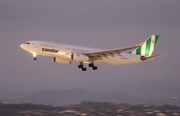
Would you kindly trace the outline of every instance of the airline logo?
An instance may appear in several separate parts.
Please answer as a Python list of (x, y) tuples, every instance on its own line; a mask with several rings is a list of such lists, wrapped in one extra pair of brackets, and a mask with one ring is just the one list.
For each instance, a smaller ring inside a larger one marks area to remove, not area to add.
[(155, 47), (157, 42), (159, 38), (160, 37), (156, 35), (152, 35), (148, 40), (144, 42), (142, 46), (141, 46), (135, 50), (129, 53), (140, 55), (147, 56), (151, 56)]
[(46, 48), (42, 48), (42, 51), (45, 52), (58, 53), (59, 50), (51, 49)]

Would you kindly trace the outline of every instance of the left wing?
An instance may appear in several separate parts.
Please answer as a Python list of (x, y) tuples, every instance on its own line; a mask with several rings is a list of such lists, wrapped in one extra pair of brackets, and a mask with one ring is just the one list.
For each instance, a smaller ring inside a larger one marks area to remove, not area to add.
[(93, 52), (88, 52), (84, 54), (88, 56), (89, 56), (89, 57), (94, 59), (95, 60), (102, 59), (102, 57), (108, 58), (108, 56), (110, 56), (114, 57), (115, 55), (119, 55), (123, 52), (129, 50), (137, 48), (142, 45), (142, 44), (142, 43), (135, 46), (133, 46), (122, 48), (113, 49), (101, 51)]

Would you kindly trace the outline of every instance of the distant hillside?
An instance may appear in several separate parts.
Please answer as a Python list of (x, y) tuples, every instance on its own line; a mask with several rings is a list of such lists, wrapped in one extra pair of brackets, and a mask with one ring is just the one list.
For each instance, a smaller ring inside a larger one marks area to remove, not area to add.
[(118, 93), (98, 92), (91, 92), (79, 89), (76, 89), (72, 90), (54, 90), (40, 91), (27, 96), (22, 99), (22, 102), (26, 103), (45, 104), (49, 104), (57, 106), (60, 105), (66, 105), (70, 104), (79, 103), (85, 101), (105, 102), (121, 103), (136, 104), (151, 104), (160, 105), (167, 104), (180, 105), (180, 101), (178, 100), (174, 100), (151, 98), (140, 98), (131, 96), (127, 94), (122, 93)]
[[(163, 82), (161, 83), (149, 81), (141, 82), (136, 81), (138, 82), (122, 82), (114, 85), (106, 84), (91, 85), (80, 87), (82, 88), (89, 91), (98, 91), (105, 92), (112, 91), (116, 92), (125, 93), (133, 96), (140, 97), (148, 97), (168, 99), (173, 97), (174, 96), (180, 96), (180, 91), (179, 93), (180, 88), (178, 86), (174, 85), (170, 85), (166, 83)], [(177, 80), (177, 84), (178, 82), (179, 84), (180, 80)], [(173, 83), (175, 83), (174, 81)]]
[(4, 91), (0, 91), (0, 99), (13, 100), (19, 100), (23, 98), (28, 95), (28, 93), (20, 92), (10, 92)]

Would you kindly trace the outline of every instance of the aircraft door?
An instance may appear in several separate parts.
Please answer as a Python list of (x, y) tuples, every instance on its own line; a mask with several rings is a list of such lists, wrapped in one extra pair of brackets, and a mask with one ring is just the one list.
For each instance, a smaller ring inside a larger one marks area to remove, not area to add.
[(34, 43), (35, 48), (39, 48), (39, 43)]

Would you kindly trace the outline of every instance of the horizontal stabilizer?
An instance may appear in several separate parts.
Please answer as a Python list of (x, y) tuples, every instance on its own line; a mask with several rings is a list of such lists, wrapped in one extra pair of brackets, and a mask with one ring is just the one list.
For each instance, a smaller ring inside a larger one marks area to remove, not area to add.
[(153, 59), (158, 58), (163, 56), (165, 55), (154, 55), (156, 56), (145, 57), (145, 60), (155, 60)]

